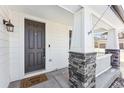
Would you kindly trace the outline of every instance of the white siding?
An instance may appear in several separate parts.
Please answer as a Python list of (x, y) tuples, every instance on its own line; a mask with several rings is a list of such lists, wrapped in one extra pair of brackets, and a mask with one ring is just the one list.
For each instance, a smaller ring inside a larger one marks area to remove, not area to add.
[[(9, 83), (9, 82), (22, 79), (33, 75), (47, 72), (52, 71), (56, 69), (60, 69), (68, 66), (68, 61), (69, 53), (68, 55), (69, 49), (69, 26), (44, 19), (36, 17), (30, 15), (17, 12), (11, 11), (9, 15), (10, 18), (15, 27), (14, 28), (14, 32), (7, 32), (4, 25), (3, 26), (2, 20), (3, 18), (0, 19), (0, 87), (7, 87)], [(41, 71), (29, 74), (25, 74), (24, 71), (24, 32), (24, 20), (25, 18), (41, 22), (44, 22), (46, 25), (46, 69)], [(49, 48), (48, 46), (50, 43), (51, 47)]]
[[(11, 16), (12, 22), (15, 26), (15, 29), (13, 33), (10, 33), (10, 67), (10, 71), (11, 81), (19, 80), (20, 79), (34, 75), (47, 72), (52, 71), (56, 69), (60, 69), (68, 66), (68, 62), (69, 42), (69, 26), (68, 26), (61, 24), (50, 21), (43, 19), (39, 18), (26, 14), (19, 13), (15, 12), (11, 12), (13, 16)], [(24, 20), (25, 18), (37, 21), (46, 23), (46, 69), (41, 71), (29, 74), (25, 74), (24, 71)], [(51, 47), (49, 48), (48, 46), (50, 43)]]
[[(9, 76), (9, 34), (6, 30), (3, 24), (3, 20), (2, 22), (3, 18), (4, 17), (0, 16), (0, 87), (7, 87), (8, 86), (10, 77)], [(1, 12), (1, 8), (0, 10)]]

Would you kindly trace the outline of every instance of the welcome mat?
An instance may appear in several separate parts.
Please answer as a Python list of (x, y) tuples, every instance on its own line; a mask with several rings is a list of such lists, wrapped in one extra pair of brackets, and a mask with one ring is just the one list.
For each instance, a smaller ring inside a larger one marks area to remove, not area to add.
[(21, 80), (20, 87), (23, 88), (27, 88), (37, 84), (48, 80), (47, 76), (44, 74), (40, 75), (39, 75), (31, 77)]

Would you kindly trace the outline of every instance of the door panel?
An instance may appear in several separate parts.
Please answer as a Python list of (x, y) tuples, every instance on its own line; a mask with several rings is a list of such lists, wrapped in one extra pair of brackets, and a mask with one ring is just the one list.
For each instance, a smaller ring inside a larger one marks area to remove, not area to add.
[(25, 20), (25, 73), (34, 71), (38, 70), (45, 69), (45, 24), (43, 23), (33, 21), (26, 19)]

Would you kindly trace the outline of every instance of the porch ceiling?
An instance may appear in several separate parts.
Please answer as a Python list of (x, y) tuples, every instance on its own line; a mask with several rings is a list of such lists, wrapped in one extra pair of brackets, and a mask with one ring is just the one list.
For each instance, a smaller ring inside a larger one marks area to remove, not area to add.
[[(56, 22), (71, 26), (73, 25), (73, 13), (74, 13), (78, 10), (83, 7), (84, 7), (86, 6), (76, 5), (13, 5), (11, 6), (7, 6), (11, 9), (15, 11), (26, 13), (31, 15), (43, 18)], [(101, 20), (97, 25), (95, 28), (95, 31), (106, 30), (111, 29), (112, 27), (116, 27), (118, 29), (124, 30), (124, 25), (121, 20), (117, 17), (111, 9), (108, 9), (108, 10), (103, 17), (103, 19), (108, 20), (106, 21)], [(103, 13), (106, 10), (107, 6), (105, 5), (90, 5), (86, 7), (92, 8), (91, 9), (92, 11), (99, 15), (99, 16), (96, 17), (95, 15), (93, 18), (93, 26), (96, 23), (99, 18)], [(111, 26), (110, 25), (111, 23)]]
[(28, 14), (39, 17), (43, 18), (56, 22), (71, 26), (72, 26), (73, 22), (73, 14), (70, 12), (56, 5), (14, 5), (10, 6), (6, 6), (15, 11), (16, 11)]
[(74, 13), (83, 7), (80, 5), (59, 5), (59, 7), (61, 7), (68, 11), (72, 13)]
[[(117, 15), (115, 15), (115, 13), (110, 9), (109, 8), (103, 17), (105, 19), (108, 21), (109, 21), (109, 23), (113, 25), (115, 27), (121, 29), (119, 28), (124, 28), (124, 24), (123, 23), (120, 19), (120, 17), (119, 19)], [(90, 5), (87, 7), (89, 7), (95, 12), (100, 15), (102, 15), (104, 11), (105, 11), (108, 6), (106, 5)]]
[[(108, 29), (112, 29), (112, 26), (111, 26), (102, 20), (101, 21), (100, 20), (96, 26), (95, 26), (94, 31), (95, 32), (105, 32), (110, 30)], [(92, 16), (92, 22), (93, 26), (94, 26), (98, 20), (99, 18), (93, 15)]]

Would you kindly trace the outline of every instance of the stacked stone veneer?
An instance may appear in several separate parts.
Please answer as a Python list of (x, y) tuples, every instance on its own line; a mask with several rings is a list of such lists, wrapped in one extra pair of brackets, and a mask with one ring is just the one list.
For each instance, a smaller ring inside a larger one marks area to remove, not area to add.
[(111, 59), (111, 63), (112, 67), (116, 68), (120, 67), (120, 50), (118, 49), (106, 49), (105, 52), (107, 54), (112, 54)]
[(85, 54), (81, 53), (70, 52), (69, 55), (69, 83), (70, 87), (75, 88), (91, 88), (95, 87), (95, 77), (96, 63), (95, 64), (96, 57), (96, 53), (89, 53)]

